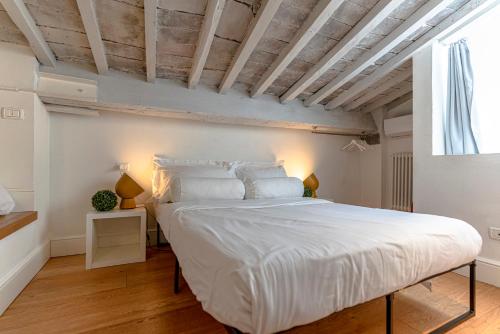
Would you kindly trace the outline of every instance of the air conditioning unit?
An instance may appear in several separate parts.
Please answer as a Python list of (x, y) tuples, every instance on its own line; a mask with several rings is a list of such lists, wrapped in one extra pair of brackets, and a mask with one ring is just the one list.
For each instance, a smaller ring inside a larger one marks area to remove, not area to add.
[(407, 115), (405, 116), (397, 117), (384, 120), (384, 127), (385, 135), (389, 137), (396, 137), (407, 136), (412, 135), (413, 129), (413, 115)]
[(97, 82), (93, 80), (49, 73), (44, 72), (40, 72), (38, 80), (37, 94), (43, 98), (56, 100), (59, 99), (88, 102), (97, 102)]

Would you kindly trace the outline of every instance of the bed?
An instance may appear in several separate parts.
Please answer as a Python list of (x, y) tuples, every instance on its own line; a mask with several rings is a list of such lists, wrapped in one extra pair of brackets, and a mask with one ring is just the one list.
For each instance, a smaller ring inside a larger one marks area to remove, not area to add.
[(200, 200), (156, 205), (156, 217), (178, 260), (184, 277), (203, 309), (235, 333), (273, 333), (316, 321), (340, 310), (383, 296), (387, 298), (387, 332), (392, 333), (392, 300), (394, 292), (440, 274), (466, 265), (470, 265), (470, 308), (468, 312), (440, 327), (434, 333), (441, 333), (475, 314), (474, 260), (480, 251), (482, 242), (478, 232), (466, 222), (450, 218), (345, 205), (317, 199), (297, 198), (234, 200)]

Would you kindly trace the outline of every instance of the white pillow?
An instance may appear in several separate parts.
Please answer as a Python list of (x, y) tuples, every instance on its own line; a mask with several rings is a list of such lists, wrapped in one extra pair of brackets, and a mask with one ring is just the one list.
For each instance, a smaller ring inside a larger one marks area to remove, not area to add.
[(6, 215), (10, 213), (11, 213), (15, 206), (15, 203), (13, 199), (6, 189), (1, 185), (0, 186), (0, 215)]
[(173, 178), (178, 177), (197, 177), (220, 178), (235, 178), (234, 170), (232, 169), (216, 165), (173, 165), (171, 166), (163, 166), (161, 167), (155, 166), (153, 173), (153, 186), (152, 184), (153, 197), (157, 199), (161, 203), (172, 201), (170, 190), (170, 183)]
[(282, 164), (260, 166), (251, 164), (252, 165), (247, 165), (237, 166), (235, 169), (236, 177), (244, 181), (247, 179), (274, 178), (277, 177), (287, 177), (286, 172)]
[(300, 179), (293, 177), (274, 177), (276, 178), (249, 179), (245, 180), (245, 199), (260, 199), (283, 198), (303, 197), (304, 191), (303, 183)]
[(171, 183), (171, 200), (174, 202), (190, 201), (195, 200), (210, 199), (223, 200), (238, 199), (243, 200), (245, 193), (245, 188), (241, 180), (234, 178), (215, 178), (193, 177), (175, 177)]

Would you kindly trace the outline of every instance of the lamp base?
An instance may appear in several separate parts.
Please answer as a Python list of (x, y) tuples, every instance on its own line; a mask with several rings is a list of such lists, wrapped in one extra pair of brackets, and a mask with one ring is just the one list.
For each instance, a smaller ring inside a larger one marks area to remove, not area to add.
[(135, 209), (136, 207), (136, 205), (135, 198), (128, 199), (126, 198), (122, 198), (120, 204), (120, 209)]

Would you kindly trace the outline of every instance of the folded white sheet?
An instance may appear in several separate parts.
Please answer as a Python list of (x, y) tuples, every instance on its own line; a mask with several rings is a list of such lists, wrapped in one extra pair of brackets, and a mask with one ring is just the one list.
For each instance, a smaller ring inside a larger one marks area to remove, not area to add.
[(297, 199), (205, 201), (164, 204), (157, 207), (157, 217), (179, 260), (185, 279), (205, 310), (221, 322), (249, 333), (272, 333), (315, 321), (339, 310), (379, 297), (410, 285), (432, 275), (440, 273), (471, 261), (479, 254), (482, 241), (476, 230), (463, 221), (437, 216), (366, 208), (332, 203), (327, 201), (298, 198)]

